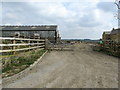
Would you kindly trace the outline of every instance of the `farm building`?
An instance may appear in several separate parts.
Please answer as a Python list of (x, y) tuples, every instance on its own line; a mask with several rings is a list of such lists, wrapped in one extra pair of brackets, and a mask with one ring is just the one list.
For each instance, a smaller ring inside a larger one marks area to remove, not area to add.
[(0, 26), (1, 29), (2, 27), (2, 37), (16, 37), (14, 36), (18, 37), (31, 38), (35, 38), (48, 39), (50, 42), (55, 43), (60, 39), (59, 34), (57, 29), (57, 25), (36, 25), (34, 26)]
[(112, 28), (114, 29), (111, 31), (103, 32), (102, 37), (103, 40), (111, 40), (116, 42), (120, 42), (120, 28), (116, 29)]
[(110, 40), (110, 33), (112, 32), (108, 31), (104, 31), (106, 32), (103, 32), (102, 39), (105, 40)]
[(111, 40), (118, 42), (120, 42), (120, 28), (118, 29), (113, 29), (110, 34)]

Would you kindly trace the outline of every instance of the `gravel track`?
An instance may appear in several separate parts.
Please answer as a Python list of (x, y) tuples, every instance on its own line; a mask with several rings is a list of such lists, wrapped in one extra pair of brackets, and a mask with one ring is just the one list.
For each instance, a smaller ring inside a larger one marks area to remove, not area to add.
[(2, 86), (5, 88), (47, 88), (118, 88), (118, 58), (100, 53), (98, 52), (92, 51), (90, 46), (86, 44), (82, 44), (75, 44), (73, 47), (73, 51), (51, 51), (46, 54), (43, 58), (42, 61), (37, 64), (26, 76), (5, 85)]

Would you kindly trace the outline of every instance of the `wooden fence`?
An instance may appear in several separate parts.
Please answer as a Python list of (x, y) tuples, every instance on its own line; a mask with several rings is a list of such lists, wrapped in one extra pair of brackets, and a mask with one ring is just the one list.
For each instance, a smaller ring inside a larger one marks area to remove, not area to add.
[(120, 57), (120, 42), (110, 41), (112, 40), (106, 40), (108, 41), (103, 41), (103, 44), (102, 45), (98, 44), (97, 44), (93, 46), (93, 50), (102, 51), (114, 56)]
[(43, 39), (32, 39), (20, 38), (16, 38), (4, 37), (0, 37), (0, 39), (2, 42), (0, 45), (1, 48), (0, 53), (15, 52), (13, 53), (20, 51), (30, 50), (39, 48), (44, 49), (45, 47), (45, 40)]
[(119, 55), (120, 53), (120, 43), (119, 42), (109, 41), (103, 41), (103, 45), (102, 49), (105, 51), (109, 52), (114, 55), (117, 55), (115, 54)]

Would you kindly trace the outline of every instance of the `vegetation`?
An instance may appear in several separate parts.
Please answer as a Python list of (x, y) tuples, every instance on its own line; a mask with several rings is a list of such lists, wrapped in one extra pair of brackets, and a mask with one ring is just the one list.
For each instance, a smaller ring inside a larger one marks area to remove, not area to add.
[(13, 56), (9, 57), (9, 59), (10, 63), (8, 63), (5, 65), (4, 61), (6, 60), (3, 60), (3, 68), (2, 69), (3, 77), (5, 77), (7, 76), (5, 75), (10, 76), (23, 70), (27, 67), (34, 63), (39, 57), (43, 55), (43, 52), (44, 54), (46, 50), (32, 50), (34, 51), (26, 52), (23, 54), (17, 56)]
[(101, 47), (102, 48), (98, 47), (96, 48), (99, 48), (94, 50), (94, 47), (93, 50), (96, 51), (107, 54), (108, 55), (114, 56), (120, 58), (120, 52), (117, 50), (115, 53), (114, 50), (109, 51), (109, 50), (104, 49)]
[(101, 50), (100, 52), (113, 56), (120, 58), (120, 53), (118, 52), (112, 52), (104, 50)]

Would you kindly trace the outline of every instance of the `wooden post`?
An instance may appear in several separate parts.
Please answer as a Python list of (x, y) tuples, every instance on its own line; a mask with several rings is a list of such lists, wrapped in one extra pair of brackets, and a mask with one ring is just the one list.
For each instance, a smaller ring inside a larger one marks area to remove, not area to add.
[[(30, 42), (32, 41), (28, 40), (29, 46), (30, 49)], [(27, 50), (30, 51), (30, 50), (31, 49)]]
[[(18, 44), (18, 49), (20, 49), (20, 46)], [(17, 37), (20, 38), (20, 36)]]
[(45, 39), (45, 49), (48, 49), (48, 39)]
[(39, 41), (39, 37), (38, 36), (37, 46), (40, 46), (38, 45)]
[[(17, 41), (13, 40), (13, 44), (16, 44), (16, 42)], [(13, 46), (13, 51), (14, 49), (15, 51), (15, 46)], [(13, 54), (17, 53), (14, 51)]]

